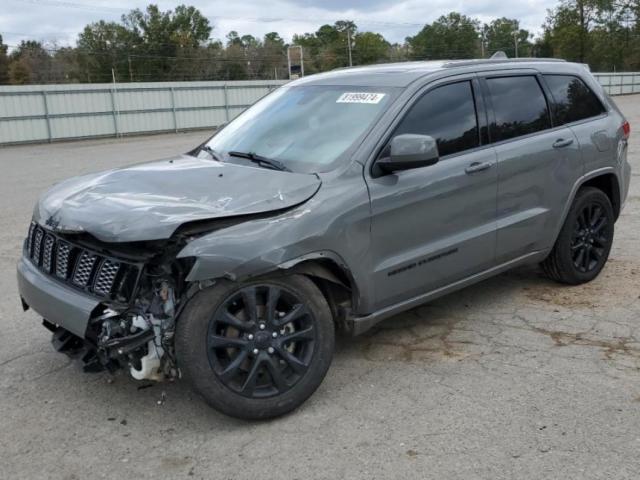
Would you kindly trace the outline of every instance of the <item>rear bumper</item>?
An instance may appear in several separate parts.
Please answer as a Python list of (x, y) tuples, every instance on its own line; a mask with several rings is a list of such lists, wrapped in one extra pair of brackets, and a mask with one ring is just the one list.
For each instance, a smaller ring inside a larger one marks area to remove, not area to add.
[(23, 304), (31, 308), (45, 319), (66, 329), (79, 337), (84, 338), (89, 320), (93, 311), (101, 303), (97, 299), (62, 285), (40, 272), (29, 260), (22, 257), (17, 266), (17, 272), (18, 288)]

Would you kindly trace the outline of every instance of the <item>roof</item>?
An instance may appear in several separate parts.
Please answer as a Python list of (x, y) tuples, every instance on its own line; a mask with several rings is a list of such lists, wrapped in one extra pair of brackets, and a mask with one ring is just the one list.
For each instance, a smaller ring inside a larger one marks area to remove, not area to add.
[(404, 87), (416, 80), (427, 75), (444, 70), (455, 69), (467, 70), (479, 67), (489, 68), (499, 64), (508, 68), (533, 68), (538, 67), (542, 64), (551, 64), (578, 65), (568, 63), (563, 60), (542, 58), (519, 58), (515, 59), (483, 59), (461, 60), (417, 61), (342, 68), (306, 77), (295, 81), (294, 85), (338, 85), (400, 87)]

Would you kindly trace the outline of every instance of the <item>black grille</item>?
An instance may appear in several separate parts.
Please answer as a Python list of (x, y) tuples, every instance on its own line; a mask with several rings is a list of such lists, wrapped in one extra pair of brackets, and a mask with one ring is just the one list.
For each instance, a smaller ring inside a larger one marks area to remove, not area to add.
[(124, 302), (129, 302), (134, 292), (141, 269), (141, 265), (106, 256), (81, 246), (75, 245), (60, 238), (33, 222), (30, 227), (26, 244), (27, 255), (36, 266), (44, 272), (76, 288), (95, 295)]
[(110, 293), (119, 271), (121, 267), (121, 263), (109, 259), (105, 259), (100, 266), (98, 272), (94, 286), (94, 290), (97, 294), (105, 296)]
[(42, 257), (42, 267), (47, 273), (51, 273), (53, 264), (53, 249), (55, 242), (55, 240), (53, 236), (47, 233), (44, 238), (43, 252)]
[(62, 241), (58, 241), (57, 244), (55, 264), (55, 273), (59, 278), (63, 279), (67, 279), (69, 275), (68, 269), (71, 250), (71, 246), (67, 243)]

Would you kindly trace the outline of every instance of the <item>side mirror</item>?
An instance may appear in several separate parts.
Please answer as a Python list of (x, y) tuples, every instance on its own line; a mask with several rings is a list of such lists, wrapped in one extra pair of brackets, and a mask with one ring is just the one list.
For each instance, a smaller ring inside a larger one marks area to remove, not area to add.
[(437, 144), (434, 138), (428, 135), (408, 134), (402, 134), (392, 138), (389, 148), (390, 153), (388, 157), (379, 159), (375, 164), (386, 173), (417, 168), (433, 165), (439, 161), (439, 154)]

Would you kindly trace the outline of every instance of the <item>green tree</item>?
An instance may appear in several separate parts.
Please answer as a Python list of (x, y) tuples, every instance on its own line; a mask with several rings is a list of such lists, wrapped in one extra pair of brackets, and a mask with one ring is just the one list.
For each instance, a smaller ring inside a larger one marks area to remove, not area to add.
[(223, 61), (224, 63), (221, 71), (223, 79), (230, 80), (244, 80), (248, 78), (249, 74), (247, 66), (247, 60), (245, 52), (245, 48), (242, 39), (236, 31), (231, 31), (226, 35), (227, 41)]
[(7, 84), (9, 81), (9, 59), (7, 54), (8, 50), (8, 46), (3, 43), (3, 38), (0, 34), (0, 84)]
[(381, 34), (370, 32), (362, 32), (356, 34), (354, 38), (353, 59), (355, 65), (364, 65), (387, 61), (391, 55), (391, 46)]
[(406, 41), (410, 48), (412, 57), (416, 59), (441, 59), (474, 58), (478, 56), (479, 50), (479, 21), (456, 12), (452, 12), (445, 16), (442, 16), (431, 24), (427, 24), (419, 33), (412, 37), (408, 37)]
[(355, 37), (357, 37), (357, 26), (354, 22), (347, 20), (340, 20), (331, 25), (322, 25), (314, 34), (306, 33), (302, 35), (294, 35), (293, 40), (293, 45), (300, 45), (304, 48), (305, 68), (306, 74), (348, 66), (349, 62), (348, 57), (348, 39), (352, 38), (352, 49), (355, 49)]
[(10, 61), (9, 72), (11, 83), (18, 84), (23, 84), (28, 83), (39, 84), (50, 83), (52, 80), (51, 70), (52, 64), (50, 54), (41, 43), (36, 41), (29, 40), (27, 41), (22, 41), (18, 47), (14, 50), (10, 56)]
[(133, 10), (122, 18), (125, 29), (132, 35), (142, 40), (136, 45), (136, 63), (143, 71), (139, 75), (150, 76), (157, 80), (169, 80), (178, 76), (188, 74), (194, 67), (196, 50), (207, 43), (212, 29), (207, 18), (202, 15), (196, 8), (183, 5), (176, 7), (174, 11), (161, 12), (157, 5), (151, 4), (143, 11), (139, 9)]
[(14, 85), (24, 85), (32, 83), (31, 81), (32, 73), (28, 64), (24, 59), (17, 59), (12, 61), (9, 66), (9, 75), (10, 83)]
[(280, 79), (287, 78), (287, 66), (286, 45), (284, 41), (277, 32), (270, 32), (264, 36), (262, 49), (263, 53), (263, 65), (262, 78), (272, 78), (272, 76)]
[(55, 83), (76, 83), (84, 81), (83, 75), (79, 61), (79, 56), (77, 50), (72, 47), (57, 47), (55, 44), (51, 46), (51, 64), (50, 73), (51, 81)]
[(619, 10), (619, 5), (614, 4), (613, 0), (561, 0), (560, 5), (555, 9), (548, 11), (547, 21), (543, 27), (545, 37), (552, 49), (554, 56), (583, 63), (587, 62), (591, 56), (593, 45), (594, 36), (592, 32), (594, 28), (601, 27), (613, 18)]
[(520, 28), (518, 20), (505, 18), (503, 17), (494, 20), (484, 27), (486, 46), (487, 44), (487, 52), (489, 56), (497, 51), (504, 51), (509, 57), (516, 57), (516, 48), (515, 44), (517, 39), (518, 47), (517, 57), (525, 57), (531, 55), (531, 44), (529, 40), (531, 36), (530, 32)]
[(90, 82), (111, 82), (113, 68), (119, 80), (138, 80), (141, 72), (137, 57), (144, 52), (139, 48), (143, 41), (138, 32), (132, 31), (121, 25), (114, 22), (100, 21), (86, 26), (78, 37), (77, 46), (78, 61), (83, 72), (83, 81)]

